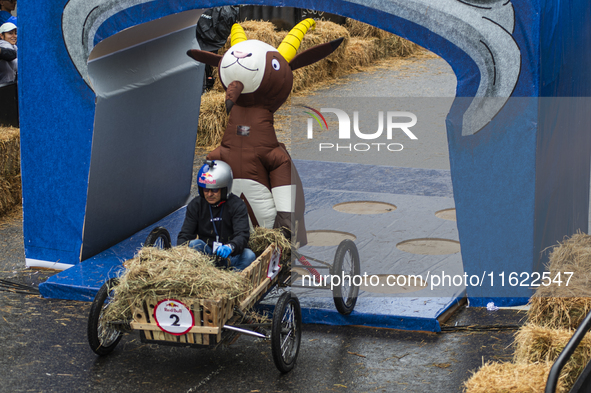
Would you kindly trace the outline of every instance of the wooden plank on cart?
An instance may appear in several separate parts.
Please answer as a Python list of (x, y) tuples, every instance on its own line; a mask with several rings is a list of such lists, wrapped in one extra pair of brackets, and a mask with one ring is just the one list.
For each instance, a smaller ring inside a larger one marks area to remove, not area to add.
[(271, 284), (271, 280), (267, 277), (249, 296), (240, 303), (239, 308), (241, 310), (245, 310), (253, 306), (256, 302), (261, 294), (269, 288)]
[[(202, 308), (200, 300), (196, 300), (192, 302), (192, 310), (194, 315), (195, 327), (201, 327), (202, 325)], [(193, 338), (193, 342), (196, 344), (203, 344), (202, 334), (198, 333), (192, 333)]]
[[(210, 327), (215, 327), (215, 322), (214, 324), (215, 316), (215, 304), (210, 300), (202, 299), (203, 313), (203, 325)], [(203, 344), (208, 345), (213, 344), (210, 340), (210, 335), (203, 335)]]
[(243, 272), (255, 288), (263, 281), (266, 276), (271, 255), (276, 246), (270, 245), (250, 266), (246, 268)]
[[(133, 307), (132, 309), (133, 315), (133, 320), (132, 325), (135, 322), (142, 324), (149, 324), (150, 322), (149, 318), (147, 317), (144, 305), (144, 303), (142, 303), (142, 307)], [(145, 332), (145, 335), (147, 339), (152, 339), (152, 335), (151, 331), (149, 332)]]
[(151, 318), (151, 325), (154, 327), (151, 329), (153, 338), (154, 340), (167, 341), (172, 341), (166, 337), (166, 333), (161, 330), (156, 323), (153, 317), (154, 313), (158, 300), (156, 299), (147, 299), (145, 301), (146, 307)]
[[(221, 329), (218, 327), (195, 326), (189, 330), (189, 333), (209, 334), (213, 334), (217, 335)], [(148, 324), (143, 324), (135, 322), (131, 322), (130, 326), (136, 330), (153, 330), (154, 325)], [(165, 333), (167, 336), (178, 337), (173, 335)], [(168, 341), (177, 341), (175, 340), (165, 340)], [(183, 336), (178, 336), (179, 338)]]

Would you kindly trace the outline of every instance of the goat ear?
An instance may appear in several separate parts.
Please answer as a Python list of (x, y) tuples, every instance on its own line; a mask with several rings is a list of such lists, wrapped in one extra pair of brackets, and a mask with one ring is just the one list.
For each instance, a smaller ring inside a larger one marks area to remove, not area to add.
[(222, 56), (214, 53), (195, 49), (187, 50), (187, 55), (192, 58), (198, 61), (211, 66), (216, 67), (218, 66), (222, 58)]
[(341, 38), (327, 43), (318, 45), (308, 49), (298, 54), (293, 58), (289, 64), (292, 70), (296, 70), (297, 69), (314, 63), (330, 55), (333, 51), (337, 49), (344, 39), (342, 36)]

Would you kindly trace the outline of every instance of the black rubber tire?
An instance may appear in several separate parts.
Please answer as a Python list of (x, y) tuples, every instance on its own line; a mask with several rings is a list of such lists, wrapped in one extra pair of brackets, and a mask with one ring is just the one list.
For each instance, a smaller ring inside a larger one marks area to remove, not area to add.
[(301, 309), (299, 301), (297, 297), (289, 292), (285, 292), (280, 297), (275, 307), (273, 315), (271, 333), (271, 346), (274, 363), (279, 371), (286, 373), (292, 370), (296, 363), (299, 352), (301, 337)]
[[(104, 312), (109, 303), (110, 297), (110, 288), (117, 284), (117, 279), (114, 278), (107, 281), (99, 290), (91, 306), (88, 321), (88, 339), (91, 349), (98, 355), (103, 356), (112, 352), (122, 338), (122, 332), (118, 329), (101, 324), (101, 319)], [(105, 335), (109, 336), (106, 341), (100, 337)], [(103, 335), (103, 330), (108, 331)]]
[(149, 247), (147, 246), (152, 246), (156, 247), (160, 249), (167, 249), (171, 248), (171, 239), (170, 235), (168, 231), (165, 227), (160, 226), (153, 229), (147, 237), (144, 246)]
[[(341, 241), (337, 249), (332, 269), (332, 275), (338, 275), (341, 279), (341, 285), (333, 287), (333, 297), (336, 308), (341, 314), (346, 315), (350, 314), (354, 309), (357, 299), (359, 291), (359, 287), (353, 285), (353, 276), (360, 276), (360, 264), (358, 251), (354, 242), (348, 239)], [(348, 275), (351, 279), (343, 279), (343, 272), (345, 277)]]

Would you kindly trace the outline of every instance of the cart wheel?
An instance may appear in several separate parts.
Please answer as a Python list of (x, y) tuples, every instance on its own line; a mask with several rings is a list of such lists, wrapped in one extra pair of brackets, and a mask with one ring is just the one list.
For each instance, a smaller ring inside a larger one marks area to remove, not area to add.
[(104, 313), (112, 299), (113, 291), (110, 289), (117, 284), (117, 279), (114, 278), (107, 281), (99, 290), (92, 304), (89, 315), (88, 326), (88, 338), (91, 349), (98, 355), (102, 356), (111, 353), (117, 345), (122, 337), (121, 331), (113, 327), (108, 325), (102, 321)]
[(296, 296), (288, 292), (284, 292), (280, 297), (275, 307), (272, 320), (271, 343), (272, 351), (274, 362), (279, 371), (286, 373), (292, 370), (295, 365), (299, 351), (301, 336), (301, 310), (299, 301)]
[(144, 246), (152, 246), (161, 249), (167, 249), (171, 248), (171, 239), (170, 235), (168, 231), (165, 227), (160, 226), (153, 229), (147, 237)]
[[(359, 287), (353, 284), (353, 277), (360, 275), (360, 266), (358, 250), (354, 242), (348, 239), (342, 241), (339, 245), (336, 252), (332, 270), (332, 274), (339, 276), (342, 280), (341, 285), (334, 287), (333, 292), (333, 297), (335, 305), (340, 314), (346, 315), (350, 314), (354, 309), (359, 291)], [(349, 276), (351, 279), (342, 279), (341, 278)]]

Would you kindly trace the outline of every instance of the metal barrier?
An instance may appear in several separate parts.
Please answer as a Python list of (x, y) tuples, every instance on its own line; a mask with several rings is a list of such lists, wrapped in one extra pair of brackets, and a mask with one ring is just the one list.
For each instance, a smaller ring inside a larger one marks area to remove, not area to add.
[[(545, 391), (545, 393), (555, 393), (557, 384), (561, 371), (591, 327), (591, 311), (579, 326), (553, 365), (549, 373)], [(589, 369), (590, 365), (588, 364), (577, 380), (571, 391), (572, 392), (586, 391), (580, 389), (585, 387), (583, 385), (587, 376), (589, 376)]]

